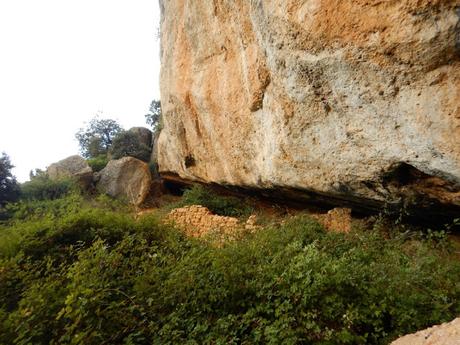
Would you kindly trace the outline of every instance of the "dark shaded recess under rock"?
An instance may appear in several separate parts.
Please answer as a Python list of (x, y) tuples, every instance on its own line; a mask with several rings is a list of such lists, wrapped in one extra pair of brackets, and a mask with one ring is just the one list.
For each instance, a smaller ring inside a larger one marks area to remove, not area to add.
[[(173, 194), (179, 195), (186, 189), (196, 182), (205, 185), (221, 193), (228, 193), (240, 196), (250, 196), (262, 199), (273, 204), (282, 205), (298, 209), (329, 209), (335, 207), (344, 207), (351, 208), (355, 217), (382, 214), (390, 217), (399, 218), (404, 222), (436, 228), (448, 224), (453, 224), (454, 220), (460, 218), (460, 207), (459, 200), (460, 186), (447, 180), (425, 174), (409, 164), (401, 163), (393, 166), (389, 171), (383, 172), (379, 181), (362, 181), (370, 189), (379, 189), (380, 194), (383, 190), (387, 196), (386, 201), (365, 198), (354, 194), (352, 189), (345, 185), (336, 193), (326, 193), (305, 189), (280, 187), (266, 188), (253, 188), (227, 185), (209, 184), (184, 179), (174, 173), (161, 173), (166, 190)], [(450, 230), (460, 231), (458, 224)]]

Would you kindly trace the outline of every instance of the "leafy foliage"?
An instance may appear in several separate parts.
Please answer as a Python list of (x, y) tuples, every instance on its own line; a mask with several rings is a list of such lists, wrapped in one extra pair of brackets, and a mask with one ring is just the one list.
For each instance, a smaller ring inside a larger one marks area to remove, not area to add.
[(23, 221), (35, 221), (47, 218), (55, 219), (61, 217), (72, 214), (73, 213), (83, 206), (83, 196), (79, 193), (71, 193), (62, 198), (51, 200), (40, 200), (34, 199), (30, 200), (24, 199), (16, 203), (7, 205), (7, 209), (12, 216), (11, 222), (20, 223)]
[(77, 190), (78, 188), (73, 180), (69, 178), (65, 178), (57, 180), (53, 180), (49, 178), (46, 174), (42, 174), (33, 178), (29, 181), (22, 184), (20, 188), (21, 195), (21, 199), (32, 200), (54, 200), (62, 197), (72, 192)]
[(130, 156), (141, 160), (147, 163), (150, 159), (151, 149), (146, 145), (140, 142), (138, 135), (136, 133), (129, 131), (123, 131), (118, 134), (114, 139), (110, 151), (111, 155), (113, 159), (119, 159), (126, 156)]
[(88, 159), (87, 162), (90, 167), (91, 167), (93, 172), (98, 172), (105, 168), (105, 167), (108, 163), (109, 160), (107, 156), (105, 155), (99, 155), (99, 156), (92, 158)]
[(11, 163), (9, 156), (5, 153), (2, 153), (0, 160), (0, 208), (6, 204), (6, 203), (15, 201), (19, 195), (19, 186), (16, 180), (11, 171), (14, 167)]
[(101, 119), (96, 116), (95, 118), (91, 119), (87, 126), (79, 129), (75, 136), (79, 143), (81, 154), (86, 158), (95, 158), (101, 155), (106, 155), (110, 147), (115, 136), (122, 131), (121, 126), (115, 121), (111, 119)]
[(236, 197), (228, 196), (220, 196), (213, 192), (210, 188), (196, 184), (184, 192), (182, 200), (178, 206), (193, 205), (199, 205), (204, 206), (214, 213), (219, 215), (236, 217), (247, 216), (252, 212), (252, 208)]
[(162, 115), (161, 102), (157, 100), (153, 100), (150, 105), (149, 109), (149, 113), (145, 115), (145, 117), (146, 123), (152, 127), (153, 132), (160, 130), (161, 130), (161, 119)]
[(386, 344), (399, 335), (452, 319), (460, 313), (460, 262), (451, 258), (447, 250), (434, 247), (432, 241), (413, 236), (398, 236), (387, 238), (378, 231), (355, 231), (349, 234), (326, 233), (314, 220), (302, 215), (216, 247), (208, 242), (189, 239), (162, 224), (153, 215), (136, 220), (125, 210), (107, 200), (85, 200), (75, 193), (61, 199), (23, 202), (9, 222), (0, 226), (0, 344), (281, 344)]

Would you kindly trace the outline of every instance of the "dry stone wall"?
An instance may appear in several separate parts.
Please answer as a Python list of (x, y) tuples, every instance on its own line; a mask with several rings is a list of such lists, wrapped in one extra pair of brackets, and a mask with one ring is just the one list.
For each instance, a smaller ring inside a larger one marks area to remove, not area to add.
[(166, 221), (173, 224), (183, 230), (189, 235), (195, 237), (201, 237), (213, 232), (224, 234), (230, 234), (242, 229), (249, 230), (257, 230), (256, 219), (255, 215), (250, 216), (245, 223), (240, 222), (238, 218), (215, 215), (208, 208), (198, 205), (192, 205), (172, 210), (166, 217)]
[(318, 221), (326, 230), (330, 231), (347, 233), (351, 231), (352, 223), (351, 209), (347, 208), (335, 208), (330, 210), (325, 214), (320, 214), (312, 215), (312, 217)]

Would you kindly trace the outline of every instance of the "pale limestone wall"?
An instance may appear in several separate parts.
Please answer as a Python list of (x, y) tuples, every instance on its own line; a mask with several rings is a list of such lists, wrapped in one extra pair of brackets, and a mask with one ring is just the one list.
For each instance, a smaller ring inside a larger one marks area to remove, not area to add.
[(427, 174), (448, 182), (447, 186), (437, 181), (424, 187), (423, 192), (446, 203), (460, 204), (460, 0), (224, 0), (200, 1), (164, 0), (162, 4), (162, 54), (161, 91), (164, 125), (158, 144), (158, 158), (161, 173), (174, 172), (187, 179), (252, 187), (289, 187), (313, 190), (327, 194), (362, 197), (380, 201), (397, 198), (399, 191), (382, 184), (382, 176), (396, 164), (406, 163)]
[(411, 335), (407, 335), (393, 342), (391, 345), (460, 345), (460, 317), (451, 322), (429, 328)]

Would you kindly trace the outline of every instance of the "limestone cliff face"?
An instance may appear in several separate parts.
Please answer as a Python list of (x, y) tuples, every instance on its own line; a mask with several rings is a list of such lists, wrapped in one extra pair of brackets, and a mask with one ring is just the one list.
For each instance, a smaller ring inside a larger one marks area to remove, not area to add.
[(441, 202), (460, 206), (460, 0), (162, 0), (161, 5), (163, 14), (161, 27), (162, 55), (161, 92), (164, 126), (157, 144), (160, 172), (178, 174), (181, 178), (255, 188), (290, 188), (347, 198), (363, 198), (376, 201), (394, 201), (415, 192)]

